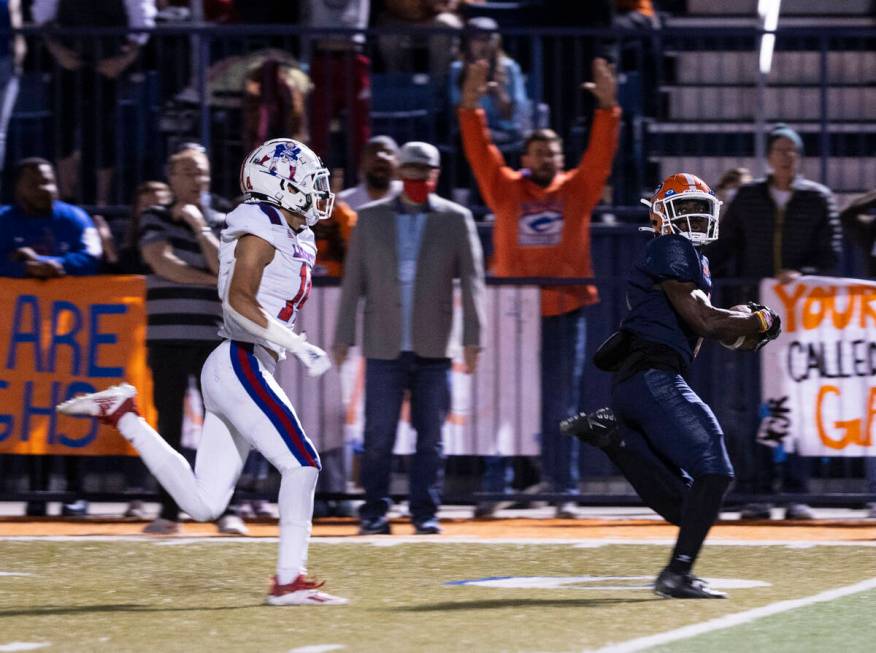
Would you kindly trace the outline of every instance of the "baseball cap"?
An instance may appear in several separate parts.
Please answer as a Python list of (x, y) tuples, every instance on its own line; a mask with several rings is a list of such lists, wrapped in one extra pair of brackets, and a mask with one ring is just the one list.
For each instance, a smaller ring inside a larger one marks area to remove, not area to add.
[(428, 166), (434, 168), (440, 168), (440, 154), (437, 148), (429, 143), (416, 141), (411, 141), (403, 145), (399, 153), (398, 161), (400, 166), (409, 165), (419, 165)]
[(798, 132), (794, 130), (788, 125), (784, 123), (777, 123), (767, 135), (767, 150), (769, 151), (775, 141), (780, 138), (785, 138), (793, 142), (799, 154), (803, 155), (803, 141)]
[(471, 30), (488, 31), (498, 31), (498, 23), (492, 18), (484, 16), (478, 16), (470, 19), (466, 22), (466, 27)]

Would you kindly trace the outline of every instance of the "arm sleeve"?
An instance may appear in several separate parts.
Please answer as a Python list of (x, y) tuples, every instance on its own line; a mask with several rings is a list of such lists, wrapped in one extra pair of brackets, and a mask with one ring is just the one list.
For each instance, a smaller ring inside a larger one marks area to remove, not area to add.
[(480, 192), (488, 206), (495, 210), (496, 199), (511, 191), (511, 187), (516, 180), (517, 174), (506, 166), (502, 154), (491, 142), (485, 115), (482, 109), (471, 109), (459, 108), (458, 112), (463, 146), (467, 159), (478, 184)]
[(620, 106), (609, 109), (600, 109), (596, 111), (590, 134), (588, 146), (579, 164), (567, 177), (566, 184), (570, 186), (574, 195), (584, 206), (586, 215), (596, 205), (600, 198), (611, 171), (617, 147), (621, 114)]
[(827, 274), (835, 272), (840, 260), (842, 244), (842, 232), (835, 200), (834, 194), (829, 191), (823, 194), (824, 208), (824, 216), (813, 242), (817, 248), (814, 259), (815, 265), (810, 268), (802, 268), (801, 272), (808, 273)]
[(462, 216), (460, 228), (460, 241), (458, 267), (462, 295), (463, 309), (463, 327), (462, 342), (464, 346), (472, 345), (481, 346), (481, 334), (484, 323), (484, 277), (482, 248), (474, 221), (470, 212), (466, 211)]
[(34, 0), (31, 10), (32, 20), (38, 25), (43, 25), (54, 20), (57, 14), (58, 6), (60, 0)]
[(69, 249), (67, 253), (62, 256), (55, 257), (49, 256), (39, 257), (43, 260), (52, 260), (61, 264), (68, 275), (92, 275), (99, 273), (103, 251), (99, 235), (90, 217), (82, 211), (77, 209), (69, 219), (72, 229), (73, 236), (68, 239)]
[(692, 244), (681, 236), (660, 236), (651, 241), (646, 248), (645, 261), (645, 271), (658, 282), (669, 280), (697, 283), (701, 276), (700, 268)]
[[(128, 27), (133, 28), (150, 28), (155, 26), (155, 17), (157, 12), (155, 0), (125, 0), (125, 6), (128, 18)], [(148, 41), (149, 35), (145, 33), (133, 33), (128, 36), (129, 40), (143, 46)]]

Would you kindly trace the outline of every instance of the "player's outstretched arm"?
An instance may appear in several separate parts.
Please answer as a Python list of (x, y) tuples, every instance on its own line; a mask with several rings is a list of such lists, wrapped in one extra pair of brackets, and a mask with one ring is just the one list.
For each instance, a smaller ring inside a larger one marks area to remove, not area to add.
[(317, 376), (328, 370), (331, 365), (329, 358), (323, 350), (306, 342), (304, 337), (294, 332), (264, 310), (257, 301), (257, 295), (265, 267), (273, 260), (275, 249), (271, 244), (255, 235), (246, 235), (239, 238), (235, 251), (235, 262), (227, 296), (223, 300), (223, 308), (239, 326), (255, 336), (269, 341), (289, 351), (303, 362), (311, 376)]
[(717, 308), (712, 306), (707, 296), (692, 282), (684, 282), (673, 280), (666, 280), (660, 284), (672, 305), (689, 327), (699, 336), (726, 341), (768, 332), (776, 315), (768, 308), (751, 313)]

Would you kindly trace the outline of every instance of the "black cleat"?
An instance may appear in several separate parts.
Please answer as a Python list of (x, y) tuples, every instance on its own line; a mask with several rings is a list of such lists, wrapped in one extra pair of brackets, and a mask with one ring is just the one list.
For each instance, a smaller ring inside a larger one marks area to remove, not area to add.
[(599, 448), (603, 448), (620, 443), (620, 430), (612, 410), (606, 407), (598, 409), (590, 414), (582, 412), (561, 421), (559, 427), (564, 434), (576, 437), (583, 442)]
[(706, 581), (690, 574), (684, 574), (671, 571), (667, 568), (662, 571), (656, 580), (654, 590), (656, 594), (665, 598), (694, 599), (722, 599), (727, 597), (726, 593), (711, 589)]

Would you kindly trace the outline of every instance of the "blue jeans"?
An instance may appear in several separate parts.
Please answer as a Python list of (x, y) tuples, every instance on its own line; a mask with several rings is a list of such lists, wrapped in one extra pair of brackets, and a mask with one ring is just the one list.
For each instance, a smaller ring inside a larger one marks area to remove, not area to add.
[(580, 391), (585, 361), (586, 331), (586, 320), (583, 308), (557, 316), (541, 317), (541, 393), (542, 407), (541, 430), (541, 453), (543, 477), (547, 482), (551, 491), (561, 493), (576, 493), (578, 489), (579, 474), (578, 461), (578, 439), (563, 435), (559, 430), (559, 422), (579, 410)]
[(450, 408), (450, 394), (449, 381), (450, 359), (421, 358), (412, 352), (403, 352), (398, 358), (393, 360), (367, 359), (365, 385), (365, 426), (361, 476), (365, 494), (365, 503), (359, 508), (362, 519), (371, 519), (385, 515), (391, 503), (389, 490), (392, 455), (404, 393), (409, 389), (411, 401), (411, 423), (417, 434), (416, 449), (410, 470), (409, 502), (412, 521), (418, 523), (434, 517), (440, 504), (440, 491), (443, 473), (442, 464), (442, 426)]
[(681, 375), (669, 371), (650, 369), (637, 373), (616, 385), (612, 393), (612, 407), (620, 421), (624, 432), (631, 430), (641, 435), (659, 458), (696, 479), (706, 475), (734, 476), (734, 472), (725, 445), (723, 433), (713, 412), (688, 385)]

